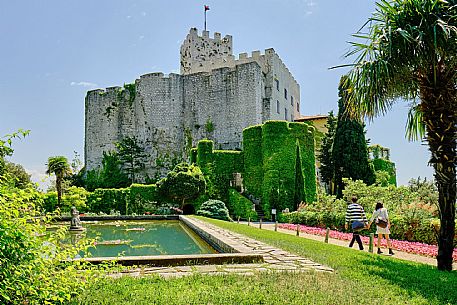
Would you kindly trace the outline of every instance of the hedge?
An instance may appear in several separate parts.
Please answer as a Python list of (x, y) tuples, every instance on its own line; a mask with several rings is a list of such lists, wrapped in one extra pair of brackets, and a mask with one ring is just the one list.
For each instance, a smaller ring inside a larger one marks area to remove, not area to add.
[(129, 194), (127, 204), (127, 213), (140, 215), (146, 212), (152, 212), (158, 206), (158, 202), (166, 201), (159, 196), (156, 184), (149, 185), (133, 184), (129, 187)]
[(97, 189), (87, 196), (87, 201), (88, 211), (94, 213), (101, 213), (109, 214), (114, 211), (118, 211), (122, 215), (136, 214), (140, 215), (146, 212), (161, 214), (161, 209), (165, 206), (174, 205), (173, 203), (160, 196), (157, 190), (157, 186), (155, 184), (147, 185), (134, 184), (129, 187), (121, 189)]
[[(420, 220), (408, 220), (408, 218), (401, 216), (394, 216), (390, 218), (391, 226), (391, 232), (390, 237), (394, 239), (403, 240), (414, 242), (420, 242), (430, 244), (437, 244), (435, 231), (439, 226), (439, 220), (435, 218), (424, 219)], [(314, 227), (329, 228), (336, 230), (343, 230), (345, 221), (345, 213), (332, 212), (299, 211), (301, 212), (281, 213), (278, 221), (283, 222), (297, 224), (301, 224)], [(362, 234), (376, 233), (376, 225), (372, 224), (370, 230), (365, 230), (360, 233)]]
[(119, 211), (122, 215), (126, 215), (127, 211), (129, 188), (124, 188), (120, 189), (97, 189), (93, 192), (88, 195), (87, 200), (87, 206), (89, 207), (89, 211), (95, 213), (100, 213), (100, 212), (108, 214), (114, 211)]

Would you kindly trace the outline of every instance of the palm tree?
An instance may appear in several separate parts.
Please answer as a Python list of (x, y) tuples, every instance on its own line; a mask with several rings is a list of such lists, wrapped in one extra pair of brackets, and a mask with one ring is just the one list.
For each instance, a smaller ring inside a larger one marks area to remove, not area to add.
[(66, 176), (72, 173), (71, 172), (70, 166), (66, 157), (62, 156), (57, 156), (53, 157), (49, 157), (48, 160), (46, 174), (50, 174), (48, 175), (55, 174), (56, 176), (56, 187), (58, 198), (58, 202), (57, 206), (60, 207), (62, 194), (62, 182), (65, 176)]
[(438, 251), (437, 262), (439, 270), (452, 270), (452, 254), (454, 246), (455, 221), (456, 180), (457, 93), (457, 0), (383, 0), (376, 3), (376, 10), (362, 29), (367, 28), (367, 33), (358, 32), (352, 36), (366, 41), (351, 43), (353, 48), (347, 53), (346, 57), (356, 56), (347, 80), (354, 86), (349, 91), (351, 97), (348, 106), (352, 115), (360, 115), (370, 118), (386, 113), (399, 98), (412, 100), (407, 127), (407, 134), (410, 140), (423, 138), (427, 141), (431, 155), (430, 163), (434, 168), (434, 174), (439, 194), (439, 214), (441, 226), (438, 235)]

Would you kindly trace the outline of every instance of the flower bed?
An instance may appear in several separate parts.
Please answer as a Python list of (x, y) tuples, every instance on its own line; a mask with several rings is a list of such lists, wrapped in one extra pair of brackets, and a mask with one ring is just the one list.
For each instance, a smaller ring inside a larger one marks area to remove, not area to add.
[[(403, 241), (399, 240), (391, 239), (393, 249), (409, 253), (423, 255), (432, 257), (436, 257), (438, 248), (436, 245), (431, 245), (423, 243)], [(325, 236), (326, 232), (326, 229), (316, 227), (312, 227), (300, 225), (299, 231), (309, 234), (316, 235)], [(348, 241), (352, 239), (352, 233), (345, 233), (338, 231), (330, 230), (329, 237), (340, 240), (348, 240)], [(279, 228), (291, 230), (296, 230), (296, 224), (279, 224)], [(361, 236), (362, 242), (365, 244), (369, 244), (369, 237)], [(457, 247), (453, 253), (453, 261), (457, 261)], [(387, 246), (386, 240), (384, 238), (381, 243), (382, 246)], [(376, 246), (376, 239), (375, 244)]]

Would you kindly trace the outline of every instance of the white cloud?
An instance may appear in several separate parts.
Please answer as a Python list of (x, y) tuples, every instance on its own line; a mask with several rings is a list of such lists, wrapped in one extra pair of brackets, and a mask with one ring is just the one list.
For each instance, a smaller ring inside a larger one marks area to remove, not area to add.
[(45, 173), (47, 168), (43, 167), (38, 167), (40, 168), (34, 168), (30, 169), (26, 168), (26, 172), (31, 175), (31, 178), (32, 182), (36, 183), (39, 185), (39, 189), (43, 190), (44, 191), (53, 183), (54, 183), (55, 179), (54, 179)]
[(71, 86), (75, 86), (90, 87), (98, 87), (98, 84), (93, 83), (84, 81), (76, 82), (72, 81), (70, 84)]
[(129, 15), (125, 17), (128, 19), (131, 19), (133, 17)]
[(143, 35), (139, 36), (139, 40), (143, 40), (145, 37), (146, 36)]
[(141, 11), (141, 14), (143, 17), (147, 15), (147, 13), (143, 11), (142, 13)]
[(312, 15), (315, 9), (317, 8), (318, 4), (318, 3), (313, 0), (305, 0), (304, 5), (305, 3), (305, 12), (306, 16)]

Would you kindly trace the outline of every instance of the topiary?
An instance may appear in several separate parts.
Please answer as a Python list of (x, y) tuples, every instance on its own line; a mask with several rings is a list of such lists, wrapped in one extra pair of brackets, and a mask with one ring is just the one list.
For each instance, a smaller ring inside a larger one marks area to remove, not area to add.
[(230, 218), (228, 210), (224, 202), (217, 200), (210, 199), (202, 204), (200, 208), (197, 212), (197, 215), (203, 216), (211, 218), (232, 221), (232, 219)]

